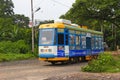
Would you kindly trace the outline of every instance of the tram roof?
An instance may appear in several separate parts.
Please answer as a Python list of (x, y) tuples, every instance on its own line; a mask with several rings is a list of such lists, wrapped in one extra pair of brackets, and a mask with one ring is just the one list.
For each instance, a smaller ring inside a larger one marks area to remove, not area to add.
[(91, 29), (86, 29), (75, 26), (67, 24), (61, 23), (51, 23), (47, 24), (43, 24), (39, 26), (40, 29), (45, 28), (62, 28), (60, 29), (66, 28), (71, 30), (75, 30), (78, 31), (91, 33), (101, 35), (103, 35), (103, 33), (99, 31), (89, 30)]

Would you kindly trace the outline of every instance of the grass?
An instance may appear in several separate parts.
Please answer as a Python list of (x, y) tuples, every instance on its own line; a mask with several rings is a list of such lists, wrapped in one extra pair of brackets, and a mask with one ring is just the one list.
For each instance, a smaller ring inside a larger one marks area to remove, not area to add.
[(120, 55), (114, 56), (110, 53), (106, 52), (107, 53), (101, 53), (98, 57), (97, 59), (94, 59), (89, 62), (88, 61), (88, 65), (84, 67), (82, 67), (82, 71), (87, 72), (110, 72), (111, 73), (120, 72)]
[(31, 53), (30, 55), (30, 53), (24, 54), (11, 54), (13, 53), (4, 54), (0, 53), (0, 62), (9, 61), (21, 60), (33, 58), (36, 58), (36, 55)]

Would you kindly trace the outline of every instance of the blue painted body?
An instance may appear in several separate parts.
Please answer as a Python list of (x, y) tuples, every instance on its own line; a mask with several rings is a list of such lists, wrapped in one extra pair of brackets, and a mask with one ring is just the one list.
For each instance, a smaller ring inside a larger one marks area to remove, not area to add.
[(38, 55), (40, 56), (38, 57), (43, 58), (52, 58), (56, 57), (54, 54), (50, 53), (43, 53)]
[[(47, 45), (43, 45), (39, 44), (39, 46), (69, 46), (69, 52), (66, 56), (65, 49), (61, 50), (58, 50), (57, 48), (57, 55), (56, 55), (52, 53), (40, 53), (39, 56), (41, 58), (48, 58), (63, 57), (79, 57), (91, 55), (95, 55), (99, 54), (99, 53), (104, 51), (102, 44), (101, 46), (102, 42), (101, 43), (98, 47), (94, 41), (94, 46), (92, 49), (92, 42), (91, 44), (92, 39), (91, 41), (92, 37), (95, 41), (96, 37), (97, 39), (101, 38), (102, 40), (103, 37), (94, 36), (90, 37), (86, 37), (86, 35), (84, 34), (76, 34), (75, 30), (74, 33), (69, 33), (71, 32), (67, 29), (64, 29), (64, 32), (58, 32), (57, 29), (53, 29), (55, 33), (52, 35), (55, 35), (55, 38), (53, 36), (53, 40), (54, 42), (54, 38), (56, 42), (56, 44), (52, 43), (54, 44)], [(81, 37), (80, 38), (80, 42), (79, 45), (80, 49), (78, 50), (77, 51), (76, 47), (77, 46), (75, 40), (76, 42), (76, 38), (74, 38), (74, 44), (70, 44), (70, 37), (68, 36), (72, 35), (76, 37), (77, 36)], [(58, 34), (63, 34), (64, 36), (64, 41), (63, 39), (64, 43), (65, 44), (58, 44), (58, 37), (59, 39)], [(84, 49), (83, 47), (81, 39), (82, 41), (82, 37), (85, 37), (86, 41), (86, 46)], [(70, 49), (70, 45), (71, 46), (75, 47), (74, 49)], [(68, 40), (68, 43), (65, 41)], [(65, 36), (68, 35), (67, 37)], [(39, 42), (40, 44), (40, 39)]]
[(97, 55), (101, 52), (103, 52), (103, 50), (70, 50), (68, 55), (65, 55), (65, 54), (64, 50), (60, 50), (58, 51), (57, 52), (57, 56), (51, 53), (45, 53), (39, 54), (39, 57), (44, 58), (49, 58), (62, 57), (78, 57), (90, 55)]

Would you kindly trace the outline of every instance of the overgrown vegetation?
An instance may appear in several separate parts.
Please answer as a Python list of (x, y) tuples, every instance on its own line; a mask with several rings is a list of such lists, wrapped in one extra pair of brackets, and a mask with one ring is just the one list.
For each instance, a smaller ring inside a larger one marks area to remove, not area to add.
[(6, 61), (10, 61), (19, 60), (28, 59), (37, 57), (37, 54), (31, 52), (30, 46), (26, 43), (25, 42), (24, 40), (19, 40), (15, 42), (9, 41), (1, 41), (0, 44), (0, 62)]
[[(36, 57), (38, 52), (37, 47), (37, 43), (38, 41), (37, 36), (35, 36), (35, 51), (33, 54), (31, 51), (31, 28), (28, 27), (29, 21), (29, 17), (27, 17), (23, 15), (18, 14), (14, 14), (13, 7), (14, 9), (14, 5), (12, 1), (13, 0), (0, 0), (0, 12), (1, 10), (0, 15), (0, 62), (3, 61), (7, 61), (18, 60), (32, 58)], [(36, 31), (35, 35), (36, 35), (38, 34), (36, 29)]]
[(34, 54), (29, 53), (23, 54), (12, 54), (14, 53), (2, 54), (0, 52), (0, 62), (9, 61), (22, 60), (27, 59), (31, 59), (36, 58), (36, 55)]
[[(96, 30), (102, 30), (104, 33), (104, 38), (108, 45), (108, 46), (112, 47), (109, 49), (112, 49), (116, 48), (116, 45), (120, 45), (120, 29), (119, 31), (120, 25), (120, 1), (118, 0), (102, 0), (104, 1), (96, 0), (76, 0), (72, 7), (71, 8), (66, 14), (61, 16), (61, 18), (63, 18), (71, 20), (71, 21), (80, 25), (85, 25), (89, 26), (89, 28)], [(12, 1), (13, 0), (0, 0), (0, 39), (0, 54), (1, 52), (0, 60), (3, 61), (8, 61), (9, 59), (9, 56), (11, 56), (11, 58), (10, 60), (13, 59), (15, 54), (18, 55), (26, 55), (30, 52), (32, 56), (31, 47), (31, 29), (29, 28), (28, 27), (29, 22), (29, 18), (23, 15), (18, 14), (14, 14), (13, 7), (14, 9), (14, 5)], [(37, 55), (38, 51), (37, 47), (38, 41), (38, 27), (35, 27), (35, 50), (34, 54)], [(7, 60), (2, 57), (2, 60), (1, 57), (2, 56), (7, 55), (6, 58), (8, 57), (8, 60)], [(47, 23), (52, 22), (54, 21), (47, 21), (43, 22), (40, 23)], [(93, 68), (87, 68), (91, 70)], [(98, 63), (100, 62), (99, 60)], [(12, 55), (13, 53), (13, 57)]]
[(103, 31), (104, 33), (104, 41), (107, 42), (107, 43), (111, 50), (116, 50), (116, 46), (119, 45), (120, 47), (120, 34), (119, 36), (120, 32), (120, 28), (119, 30), (120, 26), (120, 0), (75, 0), (75, 2), (66, 14), (61, 16), (61, 18), (67, 19), (70, 20), (75, 23), (81, 25), (87, 25), (88, 27), (88, 28), (100, 31)]
[(88, 65), (84, 67), (82, 67), (82, 70), (86, 72), (120, 72), (120, 65), (119, 67), (120, 63), (119, 60), (120, 62), (120, 55), (118, 56), (113, 56), (112, 54), (108, 53), (101, 53), (98, 57), (97, 59), (94, 59), (89, 62), (88, 61)]
[[(5, 54), (10, 53), (16, 53), (16, 54), (20, 53), (24, 54), (29, 52), (30, 49), (28, 44), (26, 44), (24, 40), (20, 40), (16, 42), (8, 41), (4, 41), (0, 42), (0, 52)], [(3, 44), (4, 44), (4, 45), (3, 46)]]

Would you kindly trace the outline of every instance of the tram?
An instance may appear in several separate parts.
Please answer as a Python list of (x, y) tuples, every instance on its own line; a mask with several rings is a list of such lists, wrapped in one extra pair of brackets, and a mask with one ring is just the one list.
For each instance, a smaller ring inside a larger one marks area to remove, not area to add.
[(86, 26), (80, 26), (76, 24), (72, 24), (71, 21), (63, 19), (59, 19), (59, 20), (54, 21), (54, 23), (47, 24), (43, 24), (39, 26), (39, 42), (38, 47), (39, 45), (39, 60), (51, 62), (53, 64), (57, 63), (58, 62), (77, 62), (83, 60), (89, 60), (93, 57), (95, 57), (100, 53), (104, 51), (103, 42), (103, 33), (101, 32), (88, 29), (87, 28)]

